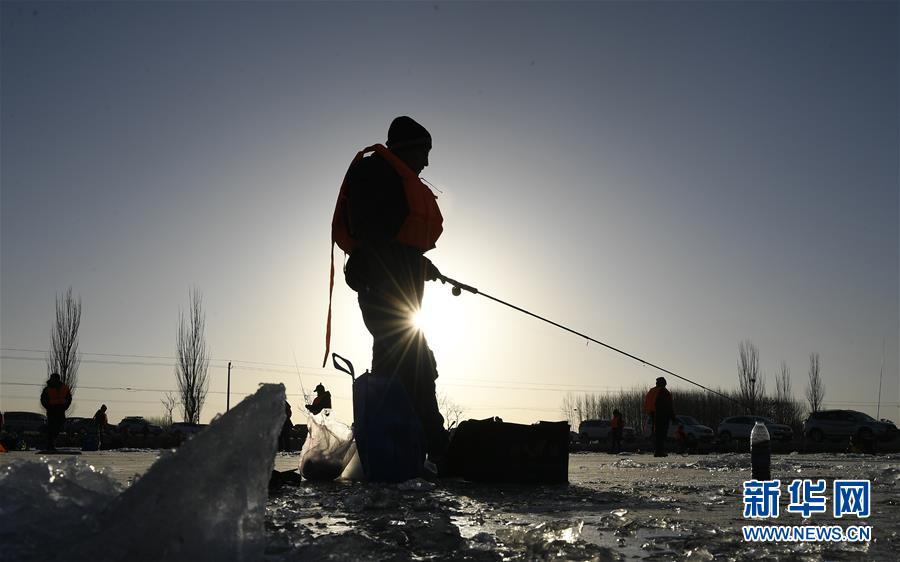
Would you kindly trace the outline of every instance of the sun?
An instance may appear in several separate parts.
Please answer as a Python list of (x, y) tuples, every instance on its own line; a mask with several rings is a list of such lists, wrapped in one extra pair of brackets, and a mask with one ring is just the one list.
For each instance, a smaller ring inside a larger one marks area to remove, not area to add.
[(420, 310), (413, 315), (412, 324), (423, 332), (430, 345), (445, 348), (452, 348), (453, 344), (461, 337), (465, 326), (463, 311), (455, 297), (448, 291), (427, 292)]

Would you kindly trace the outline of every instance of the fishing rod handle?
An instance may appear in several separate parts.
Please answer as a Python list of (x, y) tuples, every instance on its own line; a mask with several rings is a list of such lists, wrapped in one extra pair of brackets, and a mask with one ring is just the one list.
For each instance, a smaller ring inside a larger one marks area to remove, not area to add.
[[(449, 277), (442, 275), (438, 275), (438, 279), (444, 282), (450, 283), (455, 288), (453, 289), (465, 290), (473, 294), (479, 294), (479, 290), (476, 288), (458, 281)], [(460, 294), (454, 290), (454, 295), (458, 296)]]
[[(354, 368), (351, 362), (347, 359), (343, 357), (336, 353), (332, 353), (333, 364), (335, 368), (350, 375), (351, 379), (355, 380), (355, 373)], [(338, 358), (346, 364), (346, 367), (338, 363)]]

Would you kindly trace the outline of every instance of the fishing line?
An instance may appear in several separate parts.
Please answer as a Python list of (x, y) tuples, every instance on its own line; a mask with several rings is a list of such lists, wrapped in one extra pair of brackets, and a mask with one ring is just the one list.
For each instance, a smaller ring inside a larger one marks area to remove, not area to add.
[(292, 348), (292, 355), (296, 371), (300, 385), (304, 400), (304, 404), (309, 403), (309, 397), (305, 391), (299, 367), (296, 358), (295, 354)]
[(749, 409), (746, 405), (735, 399), (655, 364), (582, 333), (527, 310), (485, 293), (476, 288), (440, 274), (437, 278), (454, 286), (452, 292), (454, 296), (459, 296), (463, 290), (481, 296), (548, 323), (556, 327), (571, 333), (635, 360), (646, 366), (652, 367), (677, 378), (701, 388), (711, 393), (731, 401), (745, 409)]

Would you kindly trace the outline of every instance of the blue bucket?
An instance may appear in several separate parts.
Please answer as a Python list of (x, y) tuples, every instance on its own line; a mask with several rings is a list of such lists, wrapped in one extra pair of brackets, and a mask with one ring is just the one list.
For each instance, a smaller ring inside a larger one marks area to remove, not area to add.
[(353, 431), (361, 464), (368, 480), (379, 482), (399, 482), (418, 477), (422, 474), (425, 457), (425, 438), (423, 428), (411, 404), (407, 393), (397, 378), (377, 376), (367, 372), (355, 379), (353, 386), (353, 406), (354, 418)]

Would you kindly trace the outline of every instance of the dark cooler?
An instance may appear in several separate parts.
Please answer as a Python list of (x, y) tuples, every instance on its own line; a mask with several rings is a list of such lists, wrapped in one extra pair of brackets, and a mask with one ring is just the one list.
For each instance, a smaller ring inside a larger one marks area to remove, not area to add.
[(569, 424), (565, 422), (541, 422), (530, 425), (508, 423), (493, 419), (481, 420), (468, 420), (461, 423), (451, 439), (445, 462), (441, 468), (441, 476), (459, 477), (476, 482), (502, 482), (536, 484), (556, 484), (568, 482), (568, 458)]

